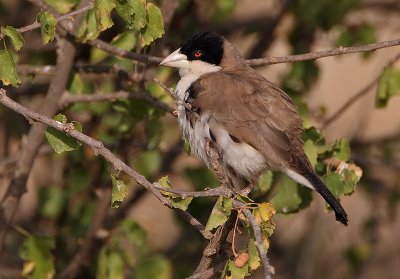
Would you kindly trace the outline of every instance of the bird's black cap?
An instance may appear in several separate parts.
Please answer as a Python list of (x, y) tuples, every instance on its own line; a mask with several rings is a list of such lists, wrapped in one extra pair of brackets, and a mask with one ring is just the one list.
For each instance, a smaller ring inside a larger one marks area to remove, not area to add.
[(223, 36), (211, 31), (201, 31), (194, 33), (187, 39), (183, 42), (180, 48), (180, 52), (187, 56), (189, 61), (196, 60), (201, 60), (210, 64), (219, 65), (222, 59), (223, 55), (223, 49), (224, 41)]

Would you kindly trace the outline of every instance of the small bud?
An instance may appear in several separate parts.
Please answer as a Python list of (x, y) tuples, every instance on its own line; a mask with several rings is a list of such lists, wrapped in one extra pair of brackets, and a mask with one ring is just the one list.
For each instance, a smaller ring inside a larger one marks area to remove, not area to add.
[(246, 265), (249, 259), (249, 254), (247, 252), (243, 252), (239, 254), (236, 258), (234, 262), (235, 266), (239, 268), (241, 268)]

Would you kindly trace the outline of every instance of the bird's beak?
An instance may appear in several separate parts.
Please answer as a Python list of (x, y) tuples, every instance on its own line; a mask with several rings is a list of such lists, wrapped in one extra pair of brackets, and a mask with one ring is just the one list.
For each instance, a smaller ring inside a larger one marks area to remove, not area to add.
[(180, 48), (179, 48), (173, 52), (164, 59), (160, 64), (160, 65), (172, 67), (181, 68), (189, 68), (190, 66), (188, 59), (187, 61), (187, 56), (181, 53), (180, 52)]

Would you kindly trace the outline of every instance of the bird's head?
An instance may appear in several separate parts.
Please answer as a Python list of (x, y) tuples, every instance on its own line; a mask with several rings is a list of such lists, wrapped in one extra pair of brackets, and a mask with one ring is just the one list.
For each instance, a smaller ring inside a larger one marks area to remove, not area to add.
[(180, 48), (179, 48), (166, 57), (160, 64), (161, 65), (179, 68), (186, 68), (191, 69), (196, 65), (203, 64), (219, 66), (223, 57), (224, 53), (224, 38), (220, 35), (216, 33), (208, 31), (201, 31), (193, 34), (181, 44)]

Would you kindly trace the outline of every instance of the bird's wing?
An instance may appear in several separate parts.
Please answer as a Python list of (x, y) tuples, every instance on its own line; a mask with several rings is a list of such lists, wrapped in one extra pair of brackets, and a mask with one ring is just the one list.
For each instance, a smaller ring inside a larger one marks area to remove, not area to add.
[[(203, 76), (193, 84), (194, 98), (191, 104), (203, 113), (208, 112), (212, 123), (224, 128), (233, 139), (249, 144), (263, 154), (270, 168), (281, 170), (293, 165), (293, 169), (301, 171), (304, 166), (304, 154), (301, 140), (302, 124), (301, 120), (290, 97), (256, 72), (247, 69), (237, 74), (230, 72), (219, 72)], [(305, 163), (309, 164), (306, 158)]]

